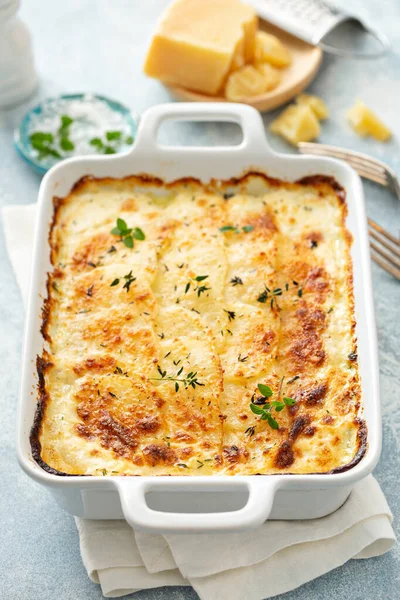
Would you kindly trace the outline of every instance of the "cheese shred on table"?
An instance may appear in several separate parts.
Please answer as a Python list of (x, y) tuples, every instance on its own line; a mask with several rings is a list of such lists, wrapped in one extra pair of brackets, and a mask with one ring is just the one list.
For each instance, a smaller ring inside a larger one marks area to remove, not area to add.
[[(254, 172), (236, 180), (203, 184), (191, 178), (167, 184), (152, 178), (130, 177), (122, 180), (83, 178), (65, 198), (54, 200), (54, 218), (50, 234), (52, 270), (48, 277), (48, 296), (44, 303), (42, 331), (46, 348), (38, 360), (39, 402), (31, 437), (34, 458), (47, 470), (64, 474), (107, 475), (239, 475), (285, 473), (330, 473), (348, 469), (359, 461), (366, 449), (366, 427), (363, 418), (358, 370), (350, 252), (351, 238), (345, 226), (346, 209), (345, 192), (331, 179), (315, 176), (296, 183), (284, 183)], [(278, 429), (250, 410), (250, 403), (268, 409), (257, 385), (268, 385), (274, 394), (267, 401), (293, 400), (281, 410), (269, 409)], [(126, 244), (127, 233), (115, 233), (117, 219), (124, 221), (133, 238), (133, 248)]]

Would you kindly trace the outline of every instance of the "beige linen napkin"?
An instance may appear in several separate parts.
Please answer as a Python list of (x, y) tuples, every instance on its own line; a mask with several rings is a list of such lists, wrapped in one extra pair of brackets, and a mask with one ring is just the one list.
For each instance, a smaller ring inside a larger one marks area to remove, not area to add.
[[(139, 590), (163, 586), (192, 585), (202, 600), (220, 600), (225, 597), (234, 600), (262, 600), (293, 589), (343, 564), (350, 559), (365, 559), (383, 554), (393, 546), (395, 539), (391, 525), (392, 515), (379, 485), (373, 477), (369, 476), (355, 486), (347, 502), (336, 512), (321, 519), (306, 521), (268, 521), (257, 530), (238, 534), (156, 535), (134, 532), (125, 521), (93, 521), (76, 518), (82, 559), (91, 580), (100, 584), (105, 597), (119, 597)], [(3, 211), (3, 221), (7, 248), (25, 303), (27, 299), (26, 283), (29, 267), (26, 257), (31, 255), (35, 210), (35, 205), (6, 207)]]

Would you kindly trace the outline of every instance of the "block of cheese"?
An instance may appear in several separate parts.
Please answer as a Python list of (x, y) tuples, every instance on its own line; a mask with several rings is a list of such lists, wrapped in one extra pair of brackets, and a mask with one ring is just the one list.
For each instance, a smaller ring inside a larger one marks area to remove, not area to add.
[(255, 38), (258, 22), (254, 9), (236, 0), (175, 0), (165, 11), (155, 31), (144, 65), (145, 73), (164, 82), (212, 95), (217, 93), (224, 85), (229, 72), (239, 68), (254, 58)]
[(234, 101), (238, 102), (243, 101), (247, 98), (260, 95), (275, 88), (280, 82), (281, 78), (281, 74), (279, 70), (273, 68), (270, 64), (264, 63), (256, 66), (250, 65), (246, 65), (235, 71), (229, 75), (225, 88), (225, 97), (230, 101)]
[(301, 94), (296, 99), (296, 103), (299, 105), (305, 105), (309, 106), (319, 120), (326, 120), (329, 116), (329, 112), (327, 107), (321, 98), (315, 95)]
[(357, 101), (353, 108), (348, 111), (347, 116), (350, 123), (358, 134), (363, 137), (370, 135), (381, 141), (386, 141), (390, 138), (392, 134), (389, 128), (363, 103), (361, 101)]
[(282, 71), (273, 67), (268, 63), (260, 63), (256, 66), (257, 70), (263, 75), (265, 86), (265, 91), (270, 91), (274, 89), (278, 86), (282, 79)]
[(270, 128), (271, 132), (281, 136), (293, 145), (297, 145), (301, 141), (310, 141), (318, 137), (320, 133), (320, 126), (317, 118), (309, 106), (303, 105), (291, 105), (285, 110), (271, 123)]
[(255, 44), (254, 62), (268, 62), (274, 66), (280, 68), (288, 67), (291, 63), (291, 56), (289, 51), (285, 45), (275, 36), (259, 30), (256, 35)]
[(259, 95), (265, 92), (265, 81), (263, 75), (253, 65), (247, 65), (229, 75), (225, 89), (225, 97), (231, 101), (240, 101), (245, 98)]

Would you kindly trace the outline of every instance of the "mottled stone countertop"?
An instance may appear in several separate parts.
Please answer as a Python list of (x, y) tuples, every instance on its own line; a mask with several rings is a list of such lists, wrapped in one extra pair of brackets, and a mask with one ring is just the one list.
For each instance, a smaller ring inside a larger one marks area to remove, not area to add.
[[(0, 114), (0, 205), (27, 204), (36, 200), (40, 180), (16, 154), (12, 145), (13, 130), (26, 110), (41, 98), (64, 92), (93, 91), (117, 98), (140, 113), (148, 106), (168, 101), (168, 95), (161, 85), (141, 74), (141, 64), (154, 22), (168, 0), (71, 0), (64, 2), (49, 0), (22, 0), (21, 16), (33, 34), (36, 61), (41, 81), (39, 92), (25, 105)], [(99, 587), (89, 581), (80, 558), (77, 531), (72, 517), (61, 510), (46, 491), (23, 474), (17, 464), (15, 456), (15, 415), (20, 375), (21, 347), (23, 331), (23, 305), (7, 256), (2, 231), (0, 237), (0, 351), (2, 440), (0, 454), (1, 487), (0, 498), (2, 521), (0, 540), (0, 598), (5, 600), (94, 600), (102, 597)], [(400, 3), (396, 0), (354, 0), (351, 4), (385, 32), (393, 40), (393, 53), (376, 61), (344, 60), (325, 56), (322, 69), (310, 89), (326, 98), (332, 118), (323, 126), (322, 141), (365, 151), (386, 161), (400, 173), (399, 141), (400, 137)], [(394, 525), (398, 530), (400, 509), (399, 469), (400, 409), (399, 387), (400, 331), (400, 285), (373, 264), (373, 280), (379, 342), (380, 384), (383, 414), (383, 453), (375, 474), (385, 493), (396, 519)], [(400, 550), (396, 547), (383, 557), (362, 561), (353, 561), (281, 598), (287, 600), (394, 600), (400, 597)], [(344, 119), (345, 110), (359, 97), (376, 109), (395, 132), (394, 139), (386, 144), (360, 139), (349, 128)], [(372, 184), (365, 184), (368, 215), (396, 234), (399, 230), (399, 204), (390, 193)], [(176, 138), (205, 143), (228, 143), (237, 134), (228, 125), (185, 125), (174, 131)], [(165, 588), (138, 593), (137, 600), (194, 600), (197, 596), (191, 588)], [(274, 138), (272, 145), (281, 150), (291, 150)], [(265, 115), (266, 125), (272, 115)]]

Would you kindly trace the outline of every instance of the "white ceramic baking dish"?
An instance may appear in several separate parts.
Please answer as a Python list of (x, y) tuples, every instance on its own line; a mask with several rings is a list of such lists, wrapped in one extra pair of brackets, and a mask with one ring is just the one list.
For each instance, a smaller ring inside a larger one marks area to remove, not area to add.
[[(307, 519), (321, 517), (334, 511), (343, 504), (355, 483), (369, 474), (378, 461), (381, 444), (381, 426), (378, 381), (377, 348), (371, 285), (368, 236), (362, 186), (358, 175), (344, 163), (329, 158), (283, 155), (273, 152), (266, 141), (263, 122), (255, 109), (239, 104), (167, 104), (151, 108), (142, 115), (134, 147), (127, 155), (72, 158), (52, 168), (44, 178), (40, 187), (29, 307), (27, 317), (21, 393), (19, 406), (17, 451), (20, 464), (29, 476), (52, 491), (59, 503), (71, 514), (92, 519), (108, 519), (125, 518), (134, 527), (153, 532), (225, 531), (256, 527), (267, 519)], [(35, 358), (42, 353), (43, 341), (40, 332), (42, 303), (46, 293), (47, 273), (50, 269), (48, 236), (53, 210), (52, 197), (67, 195), (75, 182), (85, 175), (120, 178), (134, 174), (147, 173), (167, 181), (189, 176), (206, 181), (211, 178), (226, 179), (240, 176), (248, 170), (261, 171), (272, 177), (292, 181), (316, 174), (331, 176), (346, 190), (348, 209), (347, 225), (354, 238), (352, 249), (359, 364), (363, 391), (364, 415), (368, 428), (368, 447), (361, 461), (346, 472), (322, 475), (303, 475), (180, 477), (61, 476), (46, 472), (32, 459), (29, 438), (37, 400)], [(158, 144), (157, 135), (160, 124), (167, 119), (194, 121), (226, 121), (238, 123), (243, 133), (243, 140), (239, 145), (230, 147), (166, 147)]]

